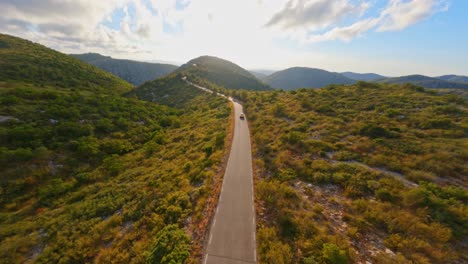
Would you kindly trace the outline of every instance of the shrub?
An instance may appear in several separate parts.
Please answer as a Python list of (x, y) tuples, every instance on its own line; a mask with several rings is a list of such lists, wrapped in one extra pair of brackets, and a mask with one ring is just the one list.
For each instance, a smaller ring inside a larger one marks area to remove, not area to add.
[(280, 235), (285, 238), (293, 238), (298, 234), (299, 230), (298, 231), (298, 226), (291, 212), (286, 211), (288, 210), (283, 210), (283, 211), (279, 213), (278, 220), (279, 227), (280, 231)]
[(422, 123), (421, 126), (422, 129), (448, 129), (454, 126), (451, 120), (449, 119), (445, 119), (441, 118), (443, 119), (431, 119), (427, 121)]
[(170, 264), (183, 263), (187, 259), (190, 254), (190, 239), (185, 232), (176, 225), (169, 225), (160, 230), (156, 235), (156, 240), (153, 247), (147, 259), (147, 263), (162, 264)]
[(365, 136), (372, 138), (389, 138), (394, 137), (394, 134), (391, 132), (382, 127), (370, 124), (368, 125), (366, 125), (360, 129), (360, 135)]
[(293, 255), (290, 247), (280, 241), (274, 228), (265, 227), (258, 230), (258, 242), (259, 258), (259, 262), (263, 263), (267, 263), (286, 264), (291, 262)]
[(412, 170), (406, 174), (406, 178), (414, 182), (425, 181), (433, 182), (437, 177), (437, 176), (430, 172), (422, 171), (421, 171)]
[(273, 109), (273, 115), (276, 117), (287, 117), (286, 110), (285, 106), (282, 104), (276, 104)]
[(79, 139), (76, 143), (76, 150), (78, 154), (82, 157), (90, 158), (94, 157), (100, 153), (99, 144), (99, 142), (97, 138), (91, 136), (89, 137), (83, 137)]
[(344, 264), (348, 263), (346, 253), (344, 250), (340, 250), (340, 248), (336, 245), (332, 243), (325, 243), (323, 246), (322, 252), (322, 256), (326, 263), (333, 264)]
[(115, 154), (105, 158), (103, 162), (103, 166), (110, 176), (115, 176), (124, 168), (123, 164), (119, 161), (118, 157), (119, 156)]

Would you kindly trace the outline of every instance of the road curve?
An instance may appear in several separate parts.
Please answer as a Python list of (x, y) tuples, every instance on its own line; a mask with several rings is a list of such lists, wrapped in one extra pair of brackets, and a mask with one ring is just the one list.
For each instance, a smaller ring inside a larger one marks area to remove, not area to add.
[(233, 101), (235, 113), (235, 124), (233, 140), (229, 158), (222, 185), (222, 189), (213, 221), (211, 227), (203, 261), (206, 264), (232, 264), (257, 263), (255, 235), (256, 230), (255, 225), (255, 216), (252, 165), (250, 135), (247, 120), (241, 120), (239, 117), (242, 112), (242, 105)]

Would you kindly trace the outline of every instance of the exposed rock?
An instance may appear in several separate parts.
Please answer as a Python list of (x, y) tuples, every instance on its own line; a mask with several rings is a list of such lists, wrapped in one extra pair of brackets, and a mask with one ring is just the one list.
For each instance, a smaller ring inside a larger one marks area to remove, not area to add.
[(5, 122), (11, 120), (19, 121), (20, 120), (12, 116), (0, 116), (0, 123)]
[(387, 248), (385, 250), (385, 254), (386, 253), (393, 256), (394, 255), (396, 254), (391, 250)]

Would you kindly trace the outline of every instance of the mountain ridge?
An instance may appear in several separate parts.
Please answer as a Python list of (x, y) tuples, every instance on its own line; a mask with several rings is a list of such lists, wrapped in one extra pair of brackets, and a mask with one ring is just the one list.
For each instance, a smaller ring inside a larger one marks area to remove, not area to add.
[(376, 82), (383, 83), (398, 84), (402, 84), (409, 83), (421, 86), (425, 88), (447, 88), (464, 89), (468, 89), (468, 83), (460, 83), (447, 81), (440, 79), (423, 75), (417, 74), (411, 75), (382, 79)]
[(292, 90), (300, 88), (320, 88), (332, 84), (352, 84), (356, 82), (356, 81), (348, 78), (338, 73), (331, 72), (324, 70), (315, 68), (301, 67), (293, 67), (280, 71), (276, 72), (268, 76), (263, 80), (274, 88), (279, 89)]
[(111, 73), (137, 86), (147, 81), (150, 81), (165, 76), (177, 69), (179, 66), (168, 64), (144, 62), (124, 59), (116, 59), (109, 56), (105, 56), (98, 53), (85, 53), (83, 54), (69, 54), (72, 56)]
[(444, 75), (436, 77), (437, 78), (446, 81), (455, 82), (464, 83), (468, 83), (468, 76), (458, 75), (452, 74), (448, 74), (450, 75)]
[(339, 73), (346, 77), (357, 81), (374, 81), (380, 79), (387, 78), (387, 77), (374, 73), (357, 73), (348, 71)]

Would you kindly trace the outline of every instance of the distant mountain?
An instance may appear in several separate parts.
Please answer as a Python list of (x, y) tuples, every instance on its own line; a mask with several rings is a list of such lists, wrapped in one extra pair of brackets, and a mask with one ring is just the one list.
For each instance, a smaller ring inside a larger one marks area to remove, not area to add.
[(379, 80), (377, 82), (385, 83), (398, 84), (410, 83), (421, 86), (425, 88), (459, 88), (468, 89), (468, 83), (461, 83), (445, 81), (441, 79), (435, 78), (430, 77), (422, 75), (407, 75), (409, 76), (396, 77)]
[(257, 69), (250, 69), (249, 72), (251, 73), (259, 79), (262, 80), (266, 78), (268, 76), (276, 72), (275, 70)]
[(96, 53), (87, 53), (85, 54), (70, 54), (74, 57), (88, 63), (92, 64), (121, 78), (135, 85), (139, 85), (147, 81), (153, 80), (167, 75), (177, 69), (177, 66), (168, 64), (154, 63), (143, 62), (120, 59), (115, 59), (108, 56), (104, 56)]
[(353, 80), (362, 81), (373, 81), (381, 79), (388, 78), (386, 77), (378, 74), (372, 73), (362, 73), (346, 72), (342, 72), (341, 74), (346, 77)]
[(264, 90), (271, 90), (271, 88), (246, 70), (235, 64), (229, 61), (215, 57), (209, 56), (202, 56), (191, 60), (177, 69), (176, 73), (183, 73), (189, 75), (193, 75), (211, 82), (217, 85), (230, 89)]
[(252, 71), (248, 71), (258, 79), (261, 80), (265, 79), (268, 75), (260, 72)]
[(268, 76), (264, 81), (273, 87), (279, 89), (292, 90), (300, 88), (320, 88), (326, 86), (330, 84), (352, 84), (357, 82), (338, 73), (329, 72), (324, 70), (311, 68), (301, 67), (288, 68), (288, 69), (276, 72)]
[(276, 70), (260, 69), (252, 69), (248, 71), (253, 72), (254, 72), (262, 74), (267, 75), (267, 76), (273, 74), (275, 71), (276, 73)]
[(437, 78), (445, 81), (454, 82), (464, 83), (468, 83), (468, 76), (454, 75), (442, 75), (444, 76), (435, 77)]

